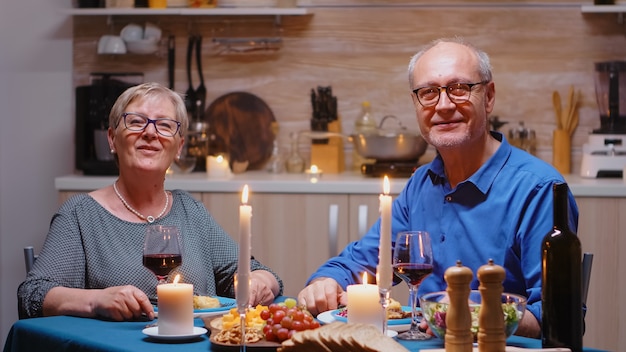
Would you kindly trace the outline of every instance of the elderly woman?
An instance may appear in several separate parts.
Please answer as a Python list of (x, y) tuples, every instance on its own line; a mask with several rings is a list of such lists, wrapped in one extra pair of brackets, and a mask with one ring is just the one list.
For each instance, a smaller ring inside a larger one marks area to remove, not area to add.
[[(216, 222), (203, 205), (186, 192), (181, 190), (165, 191), (164, 184), (166, 171), (174, 159), (180, 157), (188, 124), (188, 119), (184, 102), (178, 94), (159, 84), (145, 83), (128, 89), (116, 100), (109, 117), (108, 141), (119, 167), (119, 177), (113, 184), (86, 194), (78, 194), (67, 200), (53, 217), (45, 243), (31, 272), (18, 289), (20, 318), (56, 315), (69, 315), (117, 320), (129, 320), (146, 316), (151, 319), (155, 315), (150, 300), (156, 298), (157, 277), (142, 264), (144, 235), (149, 224), (172, 225), (179, 228), (183, 252), (182, 266), (177, 269), (186, 282), (193, 284), (195, 295), (234, 297), (234, 276), (237, 270), (238, 246)], [(282, 282), (277, 275), (252, 258), (251, 267), (250, 305), (267, 304), (282, 293)]]

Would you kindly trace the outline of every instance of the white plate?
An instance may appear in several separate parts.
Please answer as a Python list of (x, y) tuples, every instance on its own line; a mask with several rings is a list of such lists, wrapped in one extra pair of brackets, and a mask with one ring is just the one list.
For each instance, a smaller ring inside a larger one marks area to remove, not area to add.
[[(400, 325), (388, 325), (388, 330), (387, 332), (390, 337), (396, 336), (398, 332), (401, 332), (409, 330), (411, 324), (404, 324)], [(328, 324), (333, 322), (336, 320), (333, 316), (333, 311), (325, 311), (327, 312), (320, 313), (317, 317), (318, 320), (324, 324)]]
[[(222, 315), (230, 310), (231, 308), (236, 307), (236, 300), (232, 298), (216, 296), (221, 306), (216, 308), (199, 309), (195, 309), (193, 314), (194, 318), (202, 316), (211, 316)], [(158, 310), (157, 306), (153, 306), (154, 310), (155, 317), (158, 317)]]
[(175, 335), (160, 335), (158, 332), (158, 325), (153, 327), (149, 327), (142, 330), (142, 333), (153, 338), (163, 340), (180, 340), (189, 339), (200, 336), (207, 333), (207, 329), (200, 327), (193, 327), (193, 333), (189, 334)]

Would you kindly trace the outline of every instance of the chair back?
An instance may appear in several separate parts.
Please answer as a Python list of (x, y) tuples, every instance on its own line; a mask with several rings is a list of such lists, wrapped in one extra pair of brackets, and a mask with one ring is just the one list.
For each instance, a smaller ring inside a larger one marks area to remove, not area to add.
[(32, 246), (27, 246), (25, 247), (24, 248), (24, 258), (25, 262), (26, 274), (28, 274), (31, 270), (37, 257), (34, 252), (34, 247)]

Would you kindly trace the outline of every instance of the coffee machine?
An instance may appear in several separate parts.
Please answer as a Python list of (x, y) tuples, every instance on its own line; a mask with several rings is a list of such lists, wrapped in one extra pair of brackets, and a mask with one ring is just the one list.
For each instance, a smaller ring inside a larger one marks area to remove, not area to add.
[(118, 175), (118, 169), (108, 144), (107, 134), (109, 114), (114, 103), (121, 93), (132, 86), (142, 83), (144, 74), (135, 72), (123, 73), (103, 73), (97, 72), (90, 75), (90, 84), (76, 87), (75, 102), (76, 100), (75, 111), (76, 124), (75, 133), (75, 165), (78, 170), (82, 170), (84, 175)]
[(626, 167), (626, 61), (610, 61), (595, 63), (595, 89), (600, 118), (600, 129), (594, 129), (587, 143), (583, 145), (583, 151), (581, 169), (581, 176), (587, 178), (622, 177), (624, 167)]

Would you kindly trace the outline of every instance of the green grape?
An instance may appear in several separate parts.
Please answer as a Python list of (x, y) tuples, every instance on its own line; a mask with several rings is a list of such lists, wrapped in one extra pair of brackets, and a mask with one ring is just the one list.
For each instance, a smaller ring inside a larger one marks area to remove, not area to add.
[(292, 308), (296, 306), (297, 305), (297, 301), (293, 298), (286, 298), (284, 302), (287, 308)]

